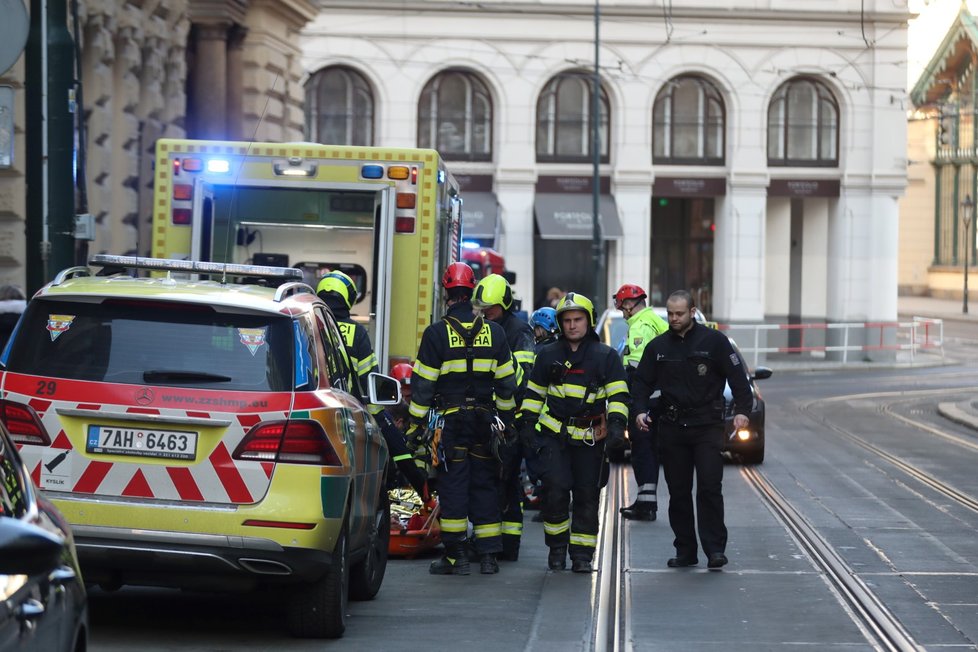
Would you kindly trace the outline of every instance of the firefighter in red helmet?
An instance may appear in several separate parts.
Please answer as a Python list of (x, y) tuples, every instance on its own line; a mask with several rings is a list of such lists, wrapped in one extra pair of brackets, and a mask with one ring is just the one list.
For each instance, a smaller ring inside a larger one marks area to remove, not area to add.
[(501, 326), (474, 314), (471, 299), (476, 284), (472, 269), (464, 263), (452, 263), (441, 277), (448, 309), (444, 318), (429, 325), (423, 333), (411, 378), (412, 394), (408, 435), (419, 447), (424, 444), (431, 447), (437, 472), (444, 556), (430, 565), (429, 573), (445, 575), (468, 575), (470, 571), (467, 546), (468, 522), (473, 524), (474, 546), (483, 575), (497, 573), (499, 568), (496, 556), (502, 549), (499, 486), (499, 463), (494, 452), (499, 444), (493, 439), (502, 437), (507, 423), (512, 421), (515, 404), (516, 377), (511, 349)]
[[(643, 288), (634, 284), (625, 284), (620, 287), (614, 296), (615, 305), (623, 314), (628, 324), (627, 338), (622, 355), (630, 388), (632, 377), (646, 347), (655, 337), (668, 330), (668, 325), (646, 302), (647, 296)], [(656, 493), (659, 470), (657, 447), (654, 428), (645, 431), (635, 430), (631, 432), (631, 461), (638, 488), (638, 495), (632, 505), (620, 508), (620, 512), (626, 519), (655, 521), (657, 512), (657, 498)]]

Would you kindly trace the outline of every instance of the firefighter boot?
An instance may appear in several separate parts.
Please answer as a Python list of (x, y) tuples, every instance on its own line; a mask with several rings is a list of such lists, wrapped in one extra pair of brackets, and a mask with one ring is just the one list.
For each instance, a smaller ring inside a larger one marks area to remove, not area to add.
[(446, 544), (445, 554), (439, 559), (432, 562), (429, 568), (429, 573), (437, 575), (470, 575), (470, 564), (466, 549), (465, 541)]
[(491, 553), (481, 555), (480, 560), (480, 574), (495, 574), (499, 572), (499, 566), (496, 559), (496, 555)]
[(635, 520), (656, 521), (657, 503), (654, 498), (656, 494), (652, 494), (652, 500), (644, 500), (641, 493), (632, 505), (620, 508), (620, 512), (623, 517), (630, 520)]
[(550, 548), (548, 559), (548, 566), (550, 570), (565, 570), (566, 568), (567, 546), (555, 546)]

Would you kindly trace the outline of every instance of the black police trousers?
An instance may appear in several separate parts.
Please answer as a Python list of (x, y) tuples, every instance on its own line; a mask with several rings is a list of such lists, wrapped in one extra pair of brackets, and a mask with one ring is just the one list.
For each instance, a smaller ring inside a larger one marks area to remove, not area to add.
[[(604, 448), (603, 441), (591, 446), (556, 438), (545, 430), (536, 437), (541, 446), (538, 452), (544, 490), (542, 509), (546, 546), (551, 547), (568, 546), (571, 560), (592, 560), (596, 547), (599, 524), (598, 511), (598, 501), (604, 464)], [(569, 514), (571, 494), (573, 497), (573, 516)]]
[[(727, 531), (724, 521), (724, 505), (722, 493), (723, 459), (721, 455), (724, 427), (722, 423), (698, 426), (684, 426), (663, 420), (659, 421), (659, 453), (669, 492), (669, 521), (674, 534), (674, 544), (678, 558), (697, 558), (697, 526), (699, 533), (699, 541), (705, 554), (726, 552)], [(695, 520), (692, 492), (695, 473), (696, 485), (696, 507)]]
[(502, 550), (499, 489), (499, 463), (491, 451), (491, 430), (482, 410), (461, 410), (446, 416), (438, 452), (437, 478), (441, 513), (442, 541), (446, 546), (466, 539), (468, 523), (472, 522), (475, 549), (478, 554), (498, 553)]

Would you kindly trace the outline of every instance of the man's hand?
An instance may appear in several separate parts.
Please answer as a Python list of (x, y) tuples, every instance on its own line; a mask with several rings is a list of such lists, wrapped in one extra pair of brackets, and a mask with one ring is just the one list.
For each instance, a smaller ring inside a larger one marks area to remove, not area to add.
[(649, 413), (645, 412), (640, 414), (636, 416), (635, 422), (638, 429), (644, 431), (648, 431), (652, 423)]
[(416, 451), (421, 445), (424, 432), (424, 428), (422, 422), (416, 418), (411, 418), (408, 426), (405, 432), (405, 442), (409, 449)]
[(733, 423), (735, 430), (744, 429), (748, 428), (750, 424), (749, 418), (742, 414), (736, 414), (733, 419)]
[(612, 418), (608, 420), (608, 435), (606, 443), (606, 450), (609, 452), (617, 452), (622, 451), (626, 448), (625, 435), (625, 424), (623, 418)]

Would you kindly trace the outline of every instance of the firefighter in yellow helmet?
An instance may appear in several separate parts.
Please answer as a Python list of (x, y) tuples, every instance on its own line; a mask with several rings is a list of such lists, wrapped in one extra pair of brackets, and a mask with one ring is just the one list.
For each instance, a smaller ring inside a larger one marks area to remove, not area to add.
[(454, 263), (445, 270), (442, 281), (448, 309), (444, 318), (429, 325), (423, 332), (412, 376), (412, 397), (409, 409), (411, 423), (407, 436), (416, 441), (426, 433), (432, 433), (433, 456), (437, 456), (437, 477), (445, 555), (431, 564), (429, 573), (444, 575), (468, 575), (470, 571), (466, 538), (469, 520), (473, 527), (475, 552), (479, 557), (481, 574), (494, 574), (499, 570), (496, 556), (502, 549), (498, 483), (499, 465), (494, 452), (494, 440), (502, 437), (515, 409), (514, 393), (516, 388), (513, 358), (501, 326), (474, 314), (471, 298), (475, 283), (472, 269), (464, 263)]
[[(535, 344), (533, 332), (529, 324), (513, 314), (513, 293), (508, 281), (500, 274), (490, 274), (479, 281), (473, 292), (473, 305), (482, 311), (483, 316), (503, 326), (507, 341), (514, 357), (517, 386), (516, 400), (518, 405), (522, 400), (527, 380), (533, 364)], [(510, 444), (501, 449), (500, 456), (502, 465), (500, 494), (502, 517), (502, 535), (503, 549), (498, 559), (510, 561), (518, 561), (523, 525), (523, 506), (524, 494), (521, 478), (521, 465), (525, 454), (518, 440), (515, 436)]]
[[(354, 281), (345, 273), (335, 270), (323, 276), (317, 287), (317, 294), (328, 306), (336, 319), (352, 366), (359, 381), (359, 395), (364, 397), (369, 373), (380, 371), (366, 328), (352, 319), (350, 312), (358, 293)], [(419, 494), (423, 495), (427, 478), (425, 472), (416, 465), (413, 455), (407, 447), (403, 433), (397, 428), (390, 413), (381, 406), (369, 405), (368, 410), (374, 417), (388, 446), (393, 461), (403, 476)]]
[[(551, 570), (564, 570), (569, 551), (573, 572), (590, 573), (598, 534), (598, 500), (605, 462), (605, 447), (623, 449), (629, 398), (624, 368), (616, 351), (600, 341), (596, 332), (593, 304), (586, 296), (568, 291), (555, 309), (563, 337), (538, 352), (521, 408), (520, 436), (525, 446), (538, 454), (545, 491), (542, 508), (546, 543), (549, 548), (548, 565)], [(571, 493), (573, 497), (573, 516), (568, 515)]]

